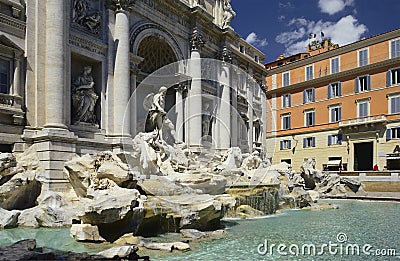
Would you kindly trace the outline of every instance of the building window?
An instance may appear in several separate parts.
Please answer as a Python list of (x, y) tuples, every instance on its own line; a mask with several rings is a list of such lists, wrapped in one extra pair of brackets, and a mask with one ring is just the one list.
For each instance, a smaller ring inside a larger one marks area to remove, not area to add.
[(339, 63), (340, 59), (339, 61), (339, 57), (334, 57), (336, 58), (332, 58), (331, 61), (331, 74), (339, 73), (340, 72)]
[(259, 56), (254, 56), (254, 58), (255, 62), (259, 63)]
[(315, 147), (315, 137), (307, 137), (303, 139), (303, 148), (311, 147)]
[(363, 66), (368, 65), (368, 49), (363, 49), (358, 52), (358, 56), (359, 66)]
[(400, 95), (395, 95), (397, 96), (390, 96), (389, 99), (389, 114), (393, 114), (400, 113)]
[(314, 74), (313, 65), (309, 65), (311, 66), (307, 66), (306, 69), (306, 80), (312, 80), (314, 78)]
[(307, 111), (304, 113), (305, 119), (305, 126), (307, 127), (316, 125), (315, 124), (315, 111)]
[(282, 87), (289, 86), (290, 84), (290, 73), (288, 72), (284, 73), (282, 75)]
[(10, 81), (10, 62), (5, 60), (0, 60), (0, 93), (8, 94), (9, 93)]
[(282, 121), (282, 130), (286, 130), (291, 128), (291, 116), (289, 115), (283, 115), (282, 117), (281, 115)]
[(386, 134), (386, 138), (387, 142), (389, 140), (396, 139), (400, 139), (400, 127), (395, 127), (397, 128), (393, 128), (387, 129)]
[(369, 101), (361, 101), (357, 103), (357, 114), (359, 118), (365, 117), (369, 116)]
[(290, 107), (291, 105), (291, 95), (289, 94), (284, 94), (282, 97), (282, 107), (285, 108)]
[(241, 45), (239, 46), (239, 50), (241, 53), (245, 53), (245, 49), (243, 45)]
[(281, 140), (280, 143), (280, 150), (291, 149), (291, 140)]
[(328, 146), (333, 145), (338, 145), (342, 144), (342, 134), (336, 134), (334, 135), (328, 135)]
[(340, 106), (336, 106), (334, 107), (330, 107), (330, 123), (332, 123), (341, 121), (342, 115), (341, 116), (342, 112), (342, 111)]
[(390, 48), (391, 50), (390, 54), (391, 52), (391, 58), (400, 57), (400, 39), (395, 40), (391, 41)]
[(364, 75), (366, 76), (361, 76), (356, 78), (355, 81), (355, 93), (357, 93), (367, 91), (371, 89), (371, 86), (370, 75)]
[(340, 97), (342, 94), (342, 89), (341, 82), (335, 82), (337, 83), (332, 83), (328, 85), (328, 98)]
[(315, 88), (310, 88), (303, 91), (303, 103), (307, 103), (314, 102), (315, 100)]
[(388, 71), (387, 70), (386, 79), (386, 86), (388, 86), (400, 84), (400, 68), (394, 68), (396, 69), (392, 69)]

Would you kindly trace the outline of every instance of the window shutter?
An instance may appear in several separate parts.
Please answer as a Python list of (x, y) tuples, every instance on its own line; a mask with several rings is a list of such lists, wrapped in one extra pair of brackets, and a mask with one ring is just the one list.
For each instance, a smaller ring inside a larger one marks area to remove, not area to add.
[(338, 134), (338, 144), (342, 144), (342, 140), (343, 136), (342, 134)]
[(287, 128), (290, 129), (291, 129), (291, 117), (289, 116), (288, 115), (287, 126), (288, 124)]
[(303, 138), (303, 148), (306, 148), (307, 146), (307, 138)]
[(332, 135), (328, 135), (328, 145), (329, 147), (332, 143)]
[(334, 108), (331, 108), (330, 111), (330, 115), (331, 113), (330, 118), (331, 116), (330, 120), (331, 118), (331, 122), (335, 122), (335, 112)]
[(338, 119), (336, 120), (341, 121), (342, 115), (342, 110), (340, 106), (338, 109)]
[(315, 117), (315, 113), (314, 110), (311, 114), (312, 118), (311, 124), (314, 126), (316, 121)]
[(387, 129), (386, 132), (386, 140), (388, 141), (392, 139), (391, 136), (392, 132), (391, 129)]
[(396, 56), (396, 41), (392, 41), (391, 44), (391, 58), (395, 58)]
[(338, 82), (338, 91), (339, 89), (338, 93), (339, 91), (339, 96), (343, 95), (342, 94), (342, 86), (341, 82)]
[(316, 146), (316, 142), (314, 141), (316, 141), (315, 137), (312, 137), (312, 147), (315, 147)]
[(332, 96), (332, 86), (330, 83), (328, 86), (328, 98), (329, 100)]
[(289, 102), (288, 106), (291, 107), (291, 94), (288, 94), (288, 104)]
[(359, 79), (358, 76), (355, 80), (355, 93), (359, 93), (360, 91), (360, 86)]
[(371, 78), (369, 74), (367, 77), (367, 90), (371, 90)]
[(306, 103), (307, 102), (306, 97), (306, 90), (304, 90), (303, 93), (303, 103)]
[(312, 100), (314, 103), (315, 99), (315, 88), (312, 88)]
[(386, 77), (386, 84), (387, 88), (389, 85), (390, 87), (392, 83), (391, 82), (391, 70), (389, 70), (388, 72), (387, 70)]
[(283, 150), (283, 140), (281, 140), (280, 143), (280, 150)]
[(291, 146), (291, 140), (289, 140), (288, 143), (288, 147), (290, 150)]
[(396, 98), (393, 97), (389, 100), (391, 100), (391, 106), (390, 110), (391, 109), (390, 113), (392, 114), (397, 112), (396, 109), (397, 109), (396, 106)]

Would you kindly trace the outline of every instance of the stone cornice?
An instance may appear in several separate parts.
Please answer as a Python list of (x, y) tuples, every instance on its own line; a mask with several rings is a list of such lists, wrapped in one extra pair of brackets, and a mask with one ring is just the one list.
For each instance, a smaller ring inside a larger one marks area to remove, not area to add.
[(3, 32), (3, 30), (9, 33), (17, 36), (22, 38), (25, 36), (26, 24), (26, 23), (22, 21), (6, 15), (0, 13), (0, 23)]
[(400, 62), (400, 57), (390, 59), (368, 65), (362, 67), (358, 67), (348, 70), (322, 77), (307, 81), (305, 81), (294, 84), (284, 87), (278, 87), (280, 88), (270, 90), (266, 93), (269, 98), (274, 94), (283, 93), (287, 93), (291, 91), (305, 87), (318, 85), (324, 82), (334, 82), (338, 80), (338, 79), (342, 79), (347, 77), (360, 75), (362, 74), (366, 74), (368, 71), (381, 68), (388, 67), (396, 65), (397, 67)]
[(350, 44), (346, 45), (330, 51), (322, 53), (299, 60), (291, 63), (287, 65), (276, 68), (268, 71), (269, 75), (275, 74), (290, 70), (310, 64), (346, 53), (367, 47), (371, 45), (399, 37), (400, 35), (400, 29), (398, 29), (373, 37), (369, 38)]

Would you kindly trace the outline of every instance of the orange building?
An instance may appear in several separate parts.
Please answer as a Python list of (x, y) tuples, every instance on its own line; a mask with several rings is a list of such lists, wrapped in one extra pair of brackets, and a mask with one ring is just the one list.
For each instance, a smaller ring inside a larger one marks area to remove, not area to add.
[(305, 159), (315, 158), (317, 168), (335, 170), (363, 171), (376, 169), (376, 164), (379, 170), (400, 170), (400, 28), (395, 30), (340, 47), (329, 40), (315, 41), (307, 47), (307, 52), (287, 57), (280, 56), (278, 60), (265, 65), (268, 72), (266, 82), (268, 87), (267, 96), (270, 107), (267, 113), (267, 147), (273, 164), (285, 161), (293, 165), (297, 170)]

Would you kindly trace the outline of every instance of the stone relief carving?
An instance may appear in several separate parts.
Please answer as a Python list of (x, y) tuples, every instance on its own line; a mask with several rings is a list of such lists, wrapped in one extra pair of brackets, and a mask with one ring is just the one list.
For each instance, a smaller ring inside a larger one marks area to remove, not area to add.
[(108, 1), (110, 8), (111, 8), (118, 12), (124, 11), (128, 11), (129, 8), (134, 4), (135, 0), (108, 0)]
[(224, 1), (223, 10), (223, 15), (222, 28), (226, 28), (229, 27), (232, 20), (236, 15), (236, 14), (233, 10), (230, 4), (230, 0), (226, 0)]
[(203, 105), (202, 120), (202, 136), (211, 136), (212, 134), (212, 124), (215, 119), (214, 114), (215, 116), (216, 110), (216, 105), (212, 112), (210, 106), (210, 105), (208, 102)]
[(102, 24), (102, 17), (100, 7), (98, 1), (78, 0), (75, 0), (73, 4), (73, 23), (84, 29), (94, 34), (98, 34), (101, 32)]
[(225, 62), (231, 63), (232, 61), (232, 53), (227, 46), (224, 46), (222, 49), (220, 58), (221, 58), (222, 61)]
[(202, 36), (198, 31), (197, 29), (194, 29), (192, 34), (190, 38), (190, 42), (191, 50), (200, 50), (202, 46), (204, 46), (205, 43)]
[(95, 83), (91, 74), (92, 70), (92, 66), (85, 66), (82, 74), (73, 82), (72, 89), (72, 108), (73, 124), (81, 122), (92, 124), (94, 125), (98, 123), (94, 112), (94, 108), (98, 99), (98, 95), (94, 91), (94, 87)]

